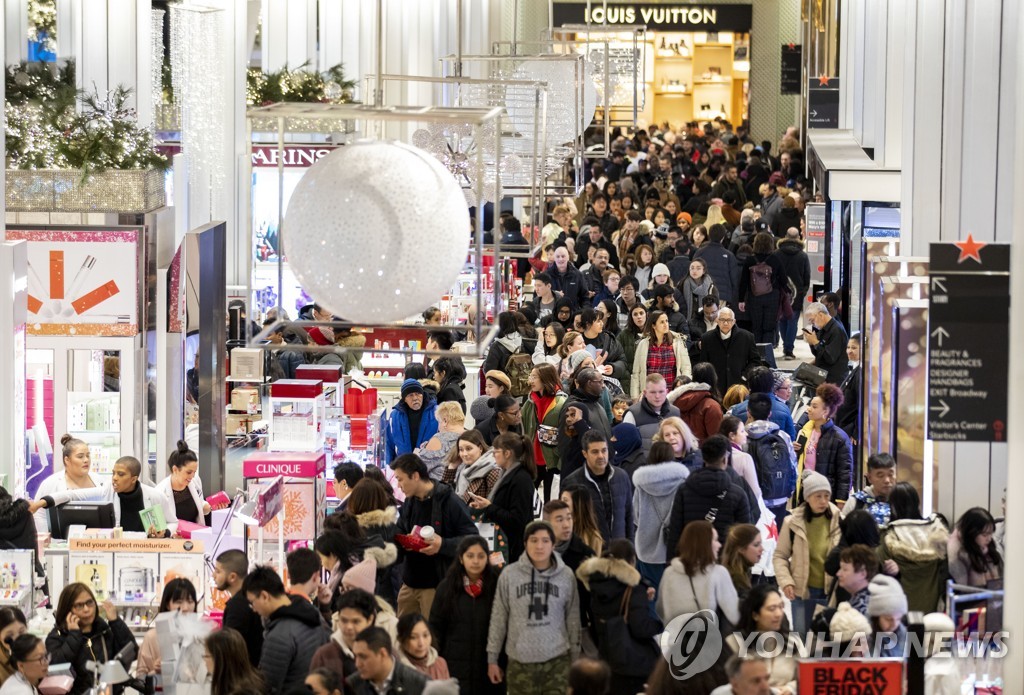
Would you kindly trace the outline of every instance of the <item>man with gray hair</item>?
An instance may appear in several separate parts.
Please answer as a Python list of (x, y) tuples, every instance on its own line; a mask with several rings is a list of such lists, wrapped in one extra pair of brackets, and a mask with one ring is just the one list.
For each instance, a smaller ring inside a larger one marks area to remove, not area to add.
[(848, 337), (842, 325), (832, 317), (825, 305), (820, 302), (815, 302), (808, 305), (804, 312), (805, 324), (803, 329), (805, 339), (808, 343), (815, 358), (814, 365), (827, 371), (826, 382), (840, 385), (845, 377), (848, 366), (848, 358), (846, 351)]
[(700, 362), (708, 362), (713, 366), (718, 377), (719, 388), (724, 392), (733, 385), (740, 382), (749, 368), (761, 365), (763, 361), (757, 349), (753, 334), (736, 326), (735, 313), (726, 306), (719, 311), (717, 321), (717, 328), (707, 332), (701, 337)]
[(733, 655), (726, 661), (725, 668), (726, 675), (729, 679), (729, 683), (719, 687), (712, 691), (712, 695), (770, 695), (776, 691), (770, 685), (771, 670), (767, 661), (757, 656), (751, 656), (741, 657)]

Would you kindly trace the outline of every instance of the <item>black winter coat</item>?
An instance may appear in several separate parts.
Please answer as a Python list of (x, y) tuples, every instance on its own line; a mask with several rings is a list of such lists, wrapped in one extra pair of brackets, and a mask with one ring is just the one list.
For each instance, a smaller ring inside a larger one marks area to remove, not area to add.
[(431, 495), (427, 498), (408, 497), (402, 505), (396, 531), (401, 534), (409, 534), (414, 526), (431, 525), (442, 540), (441, 550), (435, 555), (431, 556), (416, 552), (399, 552), (404, 555), (403, 583), (414, 589), (435, 588), (445, 574), (450, 563), (454, 559), (457, 547), (463, 536), (478, 534), (478, 529), (470, 517), (468, 508), (449, 486), (442, 483), (435, 483)]
[(762, 262), (766, 263), (772, 269), (772, 292), (777, 292), (785, 285), (786, 275), (785, 267), (781, 262), (777, 254), (754, 254), (747, 258), (740, 273), (738, 301), (747, 302), (760, 298), (753, 295), (750, 279), (750, 271), (753, 266)]
[(718, 387), (724, 393), (731, 386), (741, 382), (747, 370), (751, 367), (761, 365), (763, 361), (757, 349), (753, 334), (735, 326), (727, 343), (722, 340), (719, 328), (706, 332), (701, 338), (700, 361), (712, 364), (718, 377)]
[(592, 594), (591, 609), (594, 622), (593, 627), (602, 660), (608, 661), (610, 656), (609, 649), (603, 628), (607, 622), (621, 615), (620, 609), (627, 589), (633, 587), (628, 603), (628, 620), (626, 624), (635, 646), (636, 656), (640, 657), (627, 670), (614, 672), (612, 692), (631, 692), (615, 685), (615, 677), (645, 677), (651, 674), (661, 655), (654, 638), (664, 630), (663, 624), (650, 610), (645, 588), (642, 584), (639, 572), (631, 565), (622, 560), (611, 558), (591, 558), (583, 563), (577, 571), (577, 576)]
[(851, 491), (852, 461), (852, 444), (847, 434), (831, 420), (822, 425), (817, 446), (817, 458), (815, 471), (826, 477), (830, 482), (832, 489), (832, 500), (844, 501), (848, 499)]
[(491, 614), (497, 587), (496, 581), (489, 587), (485, 585), (484, 592), (474, 599), (460, 585), (452, 597), (435, 597), (429, 620), (439, 655), (445, 659), (451, 676), (458, 679), (462, 692), (484, 695), (499, 695), (505, 693), (505, 684), (492, 685), (487, 676), (487, 657), (486, 648)]
[(845, 431), (851, 440), (859, 438), (859, 424), (861, 380), (861, 370), (859, 365), (849, 371), (841, 385), (844, 399), (836, 414), (834, 419), (837, 425)]
[(587, 490), (592, 501), (599, 530), (606, 542), (618, 538), (633, 539), (635, 531), (632, 505), (633, 487), (627, 472), (609, 463), (607, 469), (608, 474), (607, 483), (611, 499), (611, 509), (605, 502), (601, 489), (585, 465), (567, 477), (562, 478), (561, 486), (567, 489), (573, 487), (581, 487)]
[[(55, 627), (47, 636), (45, 644), (47, 653), (54, 664), (66, 663), (71, 665), (74, 673), (74, 682), (68, 695), (80, 695), (88, 691), (94, 684), (93, 674), (86, 666), (87, 661), (99, 659), (105, 662), (113, 658), (125, 646), (136, 642), (127, 624), (119, 618), (109, 622), (97, 616), (89, 633), (84, 633), (80, 630), (68, 630)], [(115, 686), (115, 692), (123, 692), (123, 687)], [(91, 640), (91, 652), (87, 643)], [(96, 610), (100, 611), (100, 606), (96, 605)]]
[(779, 244), (775, 254), (783, 266), (787, 277), (792, 281), (798, 292), (793, 303), (794, 310), (799, 311), (802, 306), (803, 298), (807, 295), (811, 280), (809, 259), (804, 249), (803, 243), (798, 239), (784, 239)]
[(534, 482), (527, 470), (520, 465), (514, 468), (500, 478), (492, 494), (491, 505), (480, 511), (487, 520), (498, 524), (505, 533), (509, 544), (509, 562), (515, 562), (524, 551), (524, 535), (526, 526), (534, 517)]
[(446, 402), (457, 402), (465, 415), (467, 407), (462, 383), (451, 380), (447, 380), (442, 384), (437, 396), (437, 403), (440, 404)]
[[(585, 416), (591, 427), (598, 430), (610, 441), (611, 435), (611, 426), (606, 412), (599, 397), (590, 396), (575, 388), (566, 401), (559, 416), (559, 432), (564, 432), (568, 408), (575, 406), (587, 411)], [(563, 466), (563, 479), (566, 474)], [(611, 442), (608, 446), (611, 450)]]
[[(27, 500), (14, 498), (4, 492), (0, 497), (0, 548), (9, 549), (32, 550), (38, 554), (37, 535), (33, 516), (29, 511), (29, 504)], [(36, 572), (42, 577), (44, 572), (38, 557), (35, 563)]]
[(589, 305), (587, 298), (589, 287), (581, 272), (573, 264), (568, 264), (565, 273), (560, 273), (553, 262), (548, 265), (547, 272), (552, 278), (552, 289), (562, 294), (572, 307), (574, 312), (581, 308)]
[(627, 366), (624, 352), (620, 343), (607, 331), (603, 331), (593, 339), (584, 338), (585, 344), (592, 345), (596, 348), (603, 351), (607, 356), (602, 364), (612, 366), (613, 370), (611, 376), (621, 382), (629, 377), (632, 365)]
[(817, 345), (811, 346), (811, 350), (815, 357), (814, 364), (828, 372), (826, 379), (828, 383), (840, 385), (847, 373), (849, 361), (846, 350), (848, 339), (847, 333), (841, 324), (833, 318), (830, 322), (816, 332), (819, 341)]
[(784, 237), (790, 227), (800, 229), (800, 211), (796, 208), (788, 208), (784, 207), (780, 207), (772, 223), (772, 228), (773, 232), (776, 237)]
[(735, 255), (720, 243), (709, 241), (700, 247), (694, 254), (694, 260), (699, 258), (704, 260), (707, 266), (707, 271), (718, 289), (720, 298), (730, 306), (734, 306), (738, 300), (739, 265)]
[(267, 618), (264, 633), (264, 641), (259, 668), (265, 679), (270, 693), (284, 693), (297, 686), (302, 686), (309, 671), (309, 665), (316, 651), (330, 640), (330, 630), (323, 621), (320, 613), (307, 599), (293, 595), (291, 604), (278, 609)]
[(668, 536), (665, 543), (668, 548), (675, 548), (686, 524), (695, 521), (707, 519), (714, 509), (713, 524), (717, 531), (720, 539), (727, 537), (728, 531), (733, 525), (743, 523), (753, 523), (746, 493), (736, 482), (728, 470), (705, 467), (693, 471), (676, 493), (671, 511)]
[(262, 652), (264, 638), (261, 618), (252, 610), (244, 593), (240, 592), (232, 597), (226, 603), (223, 615), (223, 628), (233, 628), (240, 633), (245, 641), (250, 662), (254, 668), (258, 668)]
[(390, 683), (386, 691), (381, 693), (369, 682), (362, 679), (358, 672), (349, 677), (346, 681), (345, 691), (357, 695), (421, 695), (428, 682), (427, 677), (418, 670), (413, 667), (396, 660)]

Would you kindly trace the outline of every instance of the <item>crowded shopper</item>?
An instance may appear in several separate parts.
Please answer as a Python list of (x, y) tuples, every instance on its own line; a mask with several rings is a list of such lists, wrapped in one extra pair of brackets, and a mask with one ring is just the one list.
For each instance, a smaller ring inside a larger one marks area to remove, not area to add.
[[(740, 600), (744, 599), (754, 585), (755, 581), (751, 569), (760, 562), (764, 551), (762, 537), (758, 528), (752, 524), (737, 524), (731, 528), (728, 535), (722, 551), (722, 559), (721, 563), (728, 571)], [(764, 575), (758, 575), (759, 580), (765, 579)]]
[(839, 508), (831, 502), (831, 485), (824, 475), (808, 470), (802, 477), (803, 501), (785, 520), (779, 533), (778, 542), (773, 557), (773, 564), (778, 585), (787, 599), (824, 599), (830, 586), (830, 578), (825, 574), (824, 563), (829, 553), (839, 540)]
[[(852, 473), (852, 445), (846, 433), (837, 427), (833, 419), (838, 408), (842, 402), (842, 393), (836, 385), (826, 383), (819, 386), (807, 410), (808, 421), (801, 430), (793, 446), (799, 455), (798, 471), (810, 470), (824, 476), (830, 482), (832, 499), (840, 508), (844, 505), (851, 491)], [(798, 483), (797, 498), (802, 494)]]
[(27, 632), (27, 620), (21, 609), (14, 607), (2, 607), (0, 611), (0, 686), (15, 673), (17, 669), (11, 662), (10, 646), (19, 637)]
[(416, 613), (408, 613), (398, 620), (397, 629), (397, 655), (401, 661), (413, 667), (430, 680), (445, 680), (449, 678), (449, 670), (445, 660), (433, 645), (433, 638), (429, 624), (425, 617)]
[(537, 472), (530, 443), (522, 435), (507, 433), (495, 438), (492, 448), (494, 459), (502, 474), (487, 498), (477, 495), (472, 496), (468, 506), (481, 513), (484, 519), (498, 525), (507, 536), (509, 562), (515, 562), (523, 552), (522, 535), (528, 522), (534, 517), (534, 482)]
[(443, 473), (445, 462), (458, 439), (465, 431), (465, 424), (464, 412), (457, 402), (450, 401), (439, 404), (436, 410), (436, 415), (438, 422), (438, 430), (430, 439), (414, 450), (427, 466), (430, 477), (435, 480), (440, 480)]
[(670, 331), (668, 315), (662, 311), (651, 311), (643, 337), (636, 344), (630, 380), (631, 388), (630, 398), (637, 398), (648, 377), (656, 374), (662, 376), (664, 382), (671, 384), (680, 376), (691, 377), (692, 371), (684, 334)]
[(994, 541), (995, 521), (991, 514), (984, 508), (976, 507), (968, 510), (957, 520), (954, 531), (950, 535), (947, 545), (947, 553), (950, 577), (958, 584), (980, 588), (988, 588), (991, 582), (1002, 578), (1003, 570), (1003, 559)]
[(556, 368), (550, 364), (538, 364), (531, 372), (529, 381), (531, 390), (522, 407), (522, 418), (523, 434), (531, 443), (535, 462), (538, 470), (537, 483), (538, 489), (543, 482), (543, 500), (550, 499), (555, 475), (559, 471), (558, 432), (558, 424), (567, 396), (561, 387)]
[(657, 613), (664, 623), (669, 623), (677, 616), (702, 610), (719, 611), (735, 626), (739, 618), (737, 595), (728, 571), (717, 562), (721, 546), (717, 530), (710, 521), (700, 520), (687, 525), (676, 547), (677, 556), (672, 560), (659, 583), (657, 597)]
[(699, 361), (709, 363), (715, 368), (720, 386), (726, 389), (741, 382), (748, 369), (762, 364), (762, 358), (759, 354), (753, 334), (736, 326), (736, 317), (732, 309), (725, 307), (718, 312), (717, 327), (702, 336)]
[(50, 658), (43, 640), (32, 634), (23, 634), (10, 642), (8, 660), (13, 672), (0, 688), (0, 692), (4, 695), (37, 695), (40, 690), (36, 689), (47, 675)]
[(418, 670), (399, 661), (394, 654), (392, 640), (386, 631), (378, 627), (368, 627), (357, 635), (353, 644), (357, 673), (346, 680), (349, 691), (357, 695), (379, 695), (383, 693), (402, 693), (406, 695), (422, 695), (428, 679)]
[(412, 453), (414, 449), (427, 442), (437, 433), (438, 427), (436, 416), (437, 403), (431, 395), (427, 394), (419, 381), (412, 378), (406, 378), (402, 384), (399, 403), (392, 409), (385, 436), (386, 463), (389, 465), (399, 456)]
[[(167, 582), (164, 586), (157, 614), (172, 612), (189, 614), (197, 611), (198, 599), (194, 585), (188, 579), (176, 578)], [(158, 639), (158, 631), (155, 623), (147, 632), (139, 649), (136, 673), (138, 677), (144, 677), (148, 675), (161, 675), (161, 654)]]
[(707, 437), (718, 432), (724, 414), (717, 386), (717, 374), (711, 364), (704, 362), (699, 362), (692, 367), (692, 381), (678, 386), (668, 393), (668, 401), (678, 408), (681, 417), (699, 442), (703, 442)]
[(846, 349), (848, 340), (847, 334), (841, 323), (831, 315), (825, 305), (819, 302), (808, 304), (804, 311), (804, 338), (810, 347), (815, 358), (814, 365), (826, 371), (826, 382), (837, 385), (841, 384), (847, 373), (848, 357)]
[[(635, 425), (638, 429), (642, 439), (643, 449), (645, 453), (649, 452), (655, 436), (658, 432), (663, 422), (668, 418), (678, 418), (680, 414), (679, 410), (668, 401), (668, 385), (663, 374), (655, 372), (643, 377), (640, 381), (643, 385), (643, 393), (627, 411), (623, 418), (623, 422)], [(639, 373), (634, 373), (633, 384), (638, 383)]]
[(766, 686), (773, 688), (780, 695), (797, 695), (797, 661), (786, 648), (790, 627), (786, 620), (784, 599), (775, 585), (762, 584), (753, 587), (739, 607), (739, 620), (736, 624), (737, 632), (727, 637), (727, 644), (736, 654), (740, 653), (740, 638), (747, 644), (759, 644), (763, 646), (764, 659), (768, 669)]
[(595, 429), (583, 435), (582, 442), (585, 465), (564, 479), (562, 483), (566, 488), (581, 487), (590, 494), (602, 538), (608, 541), (617, 538), (632, 538), (634, 531), (633, 509), (632, 505), (633, 489), (627, 474), (611, 465), (608, 439)]
[(475, 496), (487, 498), (490, 494), (502, 473), (497, 465), (492, 452), (481, 434), (475, 430), (468, 430), (458, 437), (456, 446), (450, 452), (440, 482), (454, 489), (455, 493), (467, 504)]

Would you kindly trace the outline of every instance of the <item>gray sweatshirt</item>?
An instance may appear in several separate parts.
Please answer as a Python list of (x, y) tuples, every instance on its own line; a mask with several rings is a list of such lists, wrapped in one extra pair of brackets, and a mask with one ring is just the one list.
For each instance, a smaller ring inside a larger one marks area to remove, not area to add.
[(569, 653), (574, 660), (580, 652), (580, 617), (576, 579), (573, 573), (556, 554), (552, 554), (552, 564), (547, 570), (536, 570), (525, 553), (501, 573), (492, 610), (487, 646), (488, 664), (497, 664), (503, 646), (510, 660), (522, 663), (542, 663)]

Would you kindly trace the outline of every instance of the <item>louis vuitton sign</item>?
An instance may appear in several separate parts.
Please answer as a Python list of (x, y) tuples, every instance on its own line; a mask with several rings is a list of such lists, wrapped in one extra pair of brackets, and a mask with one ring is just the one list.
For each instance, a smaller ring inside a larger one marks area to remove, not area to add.
[(645, 25), (650, 29), (682, 31), (698, 31), (713, 32), (717, 31), (748, 32), (752, 27), (752, 5), (664, 4), (643, 4), (609, 3), (605, 6), (591, 4), (589, 11), (586, 3), (555, 2), (553, 10), (553, 22), (556, 26), (572, 24), (625, 25)]

